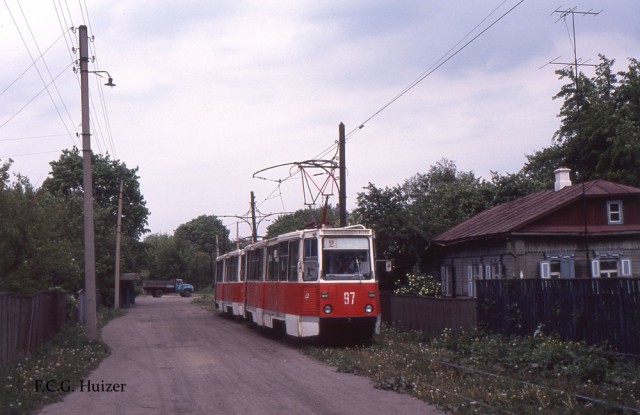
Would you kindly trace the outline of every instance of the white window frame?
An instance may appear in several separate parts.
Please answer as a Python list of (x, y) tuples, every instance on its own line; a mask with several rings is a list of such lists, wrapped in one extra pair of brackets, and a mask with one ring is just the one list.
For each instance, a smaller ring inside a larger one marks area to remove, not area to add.
[(614, 271), (610, 270), (602, 271), (601, 261), (616, 261), (616, 266), (615, 277), (632, 277), (632, 266), (631, 259), (627, 258), (622, 258), (617, 254), (612, 255), (604, 255), (600, 256), (596, 259), (592, 260), (592, 278), (611, 278)]
[[(612, 200), (607, 202), (607, 224), (623, 224), (623, 205), (621, 200)], [(617, 209), (612, 209), (613, 206), (617, 206)]]
[[(575, 270), (574, 255), (572, 254), (563, 253), (563, 254), (545, 254), (545, 260), (541, 261), (540, 266), (540, 277), (546, 279), (560, 279), (575, 278)], [(557, 266), (557, 270), (553, 270), (556, 268)]]

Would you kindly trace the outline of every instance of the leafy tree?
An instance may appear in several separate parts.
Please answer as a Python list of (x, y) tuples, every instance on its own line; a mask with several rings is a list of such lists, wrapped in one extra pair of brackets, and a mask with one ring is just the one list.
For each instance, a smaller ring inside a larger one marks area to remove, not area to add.
[[(113, 299), (113, 292), (115, 269), (115, 250), (120, 180), (124, 181), (121, 244), (126, 250), (122, 249), (121, 270), (138, 270), (136, 260), (139, 255), (139, 238), (145, 233), (149, 211), (146, 207), (146, 203), (140, 191), (139, 178), (137, 174), (138, 169), (129, 169), (124, 163), (111, 159), (109, 155), (104, 156), (93, 154), (92, 159), (94, 205), (94, 222), (96, 265), (96, 285), (101, 293), (105, 304), (110, 304)], [(83, 197), (83, 180), (82, 157), (76, 147), (71, 150), (64, 150), (59, 159), (50, 163), (52, 169), (49, 176), (43, 183), (42, 188), (57, 198), (65, 198), (73, 209), (70, 213), (78, 226), (73, 229), (72, 234), (81, 241), (84, 241), (83, 224), (83, 207), (81, 203), (70, 203)]]
[(77, 225), (72, 213), (74, 204), (77, 200), (69, 201), (52, 195), (45, 191), (34, 189), (27, 178), (18, 175), (14, 182), (10, 184), (8, 172), (11, 162), (3, 164), (0, 170), (0, 281), (3, 290), (28, 293), (53, 287), (74, 290), (80, 287), (83, 281), (82, 262), (82, 239), (74, 238), (74, 229)]
[[(130, 169), (123, 163), (117, 160), (112, 160), (109, 155), (92, 154), (93, 191), (95, 207), (107, 209), (107, 219), (115, 225), (117, 220), (120, 180), (124, 181), (123, 194), (123, 217), (127, 217), (122, 223), (122, 234), (138, 239), (148, 230), (144, 227), (148, 224), (149, 211), (146, 207), (146, 202), (140, 191), (138, 168)], [(50, 163), (52, 169), (49, 176), (43, 183), (43, 188), (54, 194), (70, 195), (83, 193), (83, 171), (82, 156), (75, 146), (72, 150), (64, 150), (58, 161), (54, 161)]]
[(190, 245), (186, 251), (180, 249), (176, 243), (175, 238), (166, 234), (151, 234), (145, 238), (143, 242), (146, 260), (144, 264), (145, 268), (149, 273), (151, 279), (166, 279), (179, 278), (188, 275), (189, 269), (189, 263), (193, 254)]
[(417, 174), (402, 185), (392, 188), (379, 189), (370, 183), (364, 192), (358, 194), (358, 205), (353, 215), (362, 219), (363, 224), (376, 230), (378, 257), (394, 260), (396, 270), (399, 275), (405, 275), (417, 269), (426, 269), (425, 252), (432, 238), (454, 225), (491, 206), (493, 200), (492, 187), (471, 172), (458, 171), (454, 162), (444, 159), (434, 166), (425, 174)]
[(587, 180), (601, 178), (636, 186), (640, 185), (640, 160), (637, 156), (640, 151), (640, 67), (636, 59), (629, 59), (628, 71), (615, 74), (612, 69), (614, 62), (600, 55), (600, 62), (595, 71), (595, 76), (589, 78), (581, 72), (577, 75), (570, 69), (557, 71), (561, 79), (567, 79), (571, 82), (564, 85), (554, 99), (565, 99), (560, 112), (561, 124), (554, 137), (556, 143), (564, 155), (563, 164), (573, 170), (578, 180)]
[(212, 285), (212, 281), (214, 269), (215, 257), (217, 253), (225, 253), (231, 245), (229, 238), (229, 232), (220, 219), (212, 215), (202, 215), (192, 220), (179, 226), (174, 233), (174, 241), (177, 249), (181, 252), (187, 255), (188, 273), (190, 280), (197, 287), (201, 287)]

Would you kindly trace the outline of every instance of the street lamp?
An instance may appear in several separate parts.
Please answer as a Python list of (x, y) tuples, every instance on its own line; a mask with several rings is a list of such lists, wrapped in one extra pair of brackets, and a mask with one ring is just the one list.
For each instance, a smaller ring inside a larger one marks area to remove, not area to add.
[(80, 25), (79, 31), (80, 69), (81, 93), (83, 173), (84, 246), (85, 276), (85, 302), (84, 300), (86, 333), (88, 340), (97, 340), (96, 289), (94, 220), (93, 189), (92, 170), (91, 166), (92, 160), (92, 154), (90, 142), (89, 90), (88, 85), (88, 73), (95, 73), (102, 76), (98, 73), (107, 73), (108, 81), (105, 85), (114, 86), (111, 76), (105, 71), (88, 71), (88, 42), (87, 29), (86, 25)]
[(94, 73), (101, 77), (104, 77), (99, 73), (106, 73), (108, 78), (108, 82), (104, 84), (106, 86), (113, 87), (117, 86), (113, 83), (113, 79), (111, 76), (108, 71), (89, 71), (89, 73)]

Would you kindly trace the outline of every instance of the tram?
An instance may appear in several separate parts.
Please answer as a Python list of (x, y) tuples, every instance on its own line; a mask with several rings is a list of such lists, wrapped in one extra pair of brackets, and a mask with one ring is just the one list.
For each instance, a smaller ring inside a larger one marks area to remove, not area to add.
[(271, 328), (283, 328), (288, 335), (296, 337), (330, 336), (341, 336), (364, 342), (370, 341), (372, 336), (380, 331), (380, 300), (378, 284), (375, 273), (374, 245), (373, 231), (360, 225), (346, 227), (311, 229), (292, 232), (256, 242), (242, 249), (219, 256), (216, 261), (216, 274), (214, 288), (214, 296), (216, 309), (228, 314), (245, 318), (260, 326)]

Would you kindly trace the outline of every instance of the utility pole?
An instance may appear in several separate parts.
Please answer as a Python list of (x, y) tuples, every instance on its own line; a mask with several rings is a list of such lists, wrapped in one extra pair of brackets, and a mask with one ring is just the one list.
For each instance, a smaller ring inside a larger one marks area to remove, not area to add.
[(80, 70), (81, 92), (83, 163), (83, 200), (84, 222), (84, 251), (85, 273), (85, 322), (87, 338), (92, 341), (97, 339), (96, 291), (95, 279), (96, 275), (95, 262), (94, 221), (93, 191), (92, 168), (92, 155), (90, 139), (89, 93), (88, 86), (88, 42), (87, 29), (86, 25), (80, 25), (79, 32)]
[(255, 198), (254, 193), (255, 192), (251, 191), (251, 200), (250, 204), (251, 208), (252, 230), (252, 240), (253, 242), (257, 242), (257, 227), (256, 223), (255, 206)]
[(341, 122), (339, 125), (339, 176), (340, 174), (339, 183), (339, 203), (340, 227), (345, 227), (347, 223), (346, 198), (346, 155), (345, 146), (346, 142), (345, 133), (345, 125)]
[(119, 197), (118, 210), (117, 224), (116, 243), (116, 252), (115, 275), (115, 286), (114, 309), (120, 308), (120, 265), (121, 243), (122, 214), (123, 204), (123, 191), (124, 181), (122, 178), (120, 181)]

